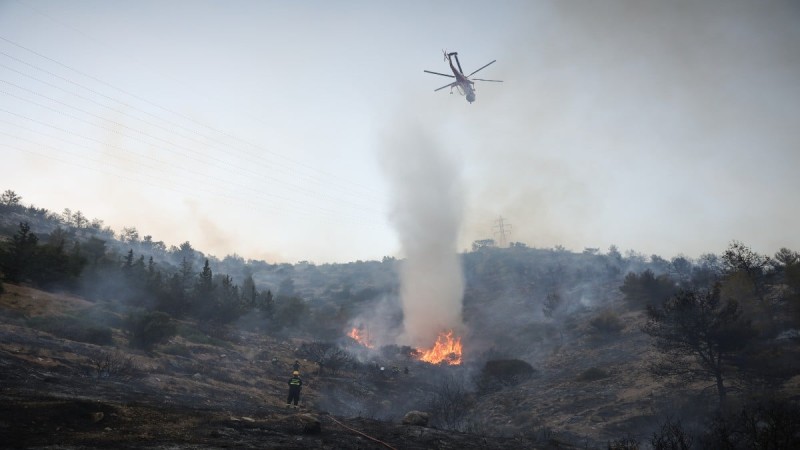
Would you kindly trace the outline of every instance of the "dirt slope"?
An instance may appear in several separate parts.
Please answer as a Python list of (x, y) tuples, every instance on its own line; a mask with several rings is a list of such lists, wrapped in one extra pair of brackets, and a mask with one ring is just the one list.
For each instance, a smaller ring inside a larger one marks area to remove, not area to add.
[[(405, 412), (426, 407), (438, 380), (457, 371), (468, 378), (479, 372), (480, 366), (449, 368), (408, 361), (409, 373), (384, 373), (367, 367), (334, 373), (316, 374), (316, 365), (302, 359), (301, 370), (305, 382), (300, 410), (285, 408), (286, 383), (301, 340), (276, 338), (239, 330), (209, 335), (190, 322), (181, 323), (182, 332), (150, 353), (131, 349), (122, 327), (122, 307), (5, 284), (6, 292), (0, 296), (0, 440), (5, 446), (63, 448), (107, 447), (122, 448), (287, 448), (367, 449), (374, 448), (421, 449), (492, 449), (605, 448), (608, 442), (630, 435), (645, 443), (665, 417), (664, 411), (676, 411), (684, 404), (713, 407), (713, 395), (698, 394), (703, 386), (676, 386), (654, 381), (647, 371), (650, 348), (648, 338), (639, 331), (644, 317), (640, 312), (621, 315), (624, 327), (619, 333), (599, 334), (587, 329), (574, 329), (564, 341), (543, 353), (541, 347), (524, 358), (537, 369), (536, 376), (523, 382), (477, 395), (465, 415), (469, 434), (401, 424)], [(63, 337), (64, 325), (83, 320), (105, 324), (113, 331), (104, 346)], [(785, 385), (787, 398), (800, 397), (800, 375)]]
[[(0, 299), (0, 440), (9, 447), (85, 448), (90, 447), (129, 448), (282, 448), (365, 449), (376, 448), (431, 449), (570, 448), (557, 443), (537, 442), (521, 437), (489, 437), (445, 431), (423, 426), (402, 425), (399, 420), (382, 421), (350, 416), (336, 416), (319, 409), (327, 389), (355, 382), (351, 373), (338, 377), (314, 377), (312, 364), (303, 361), (302, 371), (307, 374), (303, 405), (299, 410), (285, 408), (285, 379), (297, 342), (274, 340), (260, 335), (241, 333), (228, 342), (196, 343), (179, 336), (151, 355), (129, 349), (121, 329), (113, 328), (113, 345), (102, 346), (70, 340), (28, 326), (32, 317), (96, 314), (114, 322), (114, 310), (73, 297), (45, 293), (9, 284)], [(110, 360), (112, 370), (102, 368)], [(279, 359), (277, 365), (271, 362), (273, 355)]]

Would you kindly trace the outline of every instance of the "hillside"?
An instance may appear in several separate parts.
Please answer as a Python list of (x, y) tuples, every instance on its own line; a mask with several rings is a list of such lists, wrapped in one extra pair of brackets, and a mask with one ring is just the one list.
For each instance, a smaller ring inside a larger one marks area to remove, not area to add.
[[(393, 408), (386, 402), (399, 401), (427, 384), (428, 371), (419, 366), (406, 375), (387, 378), (345, 370), (335, 376), (315, 375), (315, 365), (303, 360), (301, 369), (307, 382), (300, 411), (285, 408), (286, 381), (297, 341), (281, 341), (249, 333), (214, 338), (207, 336), (176, 337), (158, 351), (148, 353), (133, 351), (123, 344), (123, 332), (114, 328), (113, 345), (100, 346), (57, 337), (65, 331), (52, 323), (53, 334), (26, 326), (33, 318), (57, 320), (64, 315), (112, 314), (102, 306), (71, 296), (61, 296), (6, 283), (0, 302), (0, 379), (3, 385), (0, 418), (0, 438), (6, 445), (66, 448), (90, 446), (111, 446), (117, 448), (231, 447), (244, 448), (387, 448), (364, 435), (398, 448), (534, 448), (538, 445), (524, 438), (478, 436), (430, 428), (369, 419), (368, 407)], [(331, 392), (347, 393), (355, 390), (363, 405), (362, 416), (341, 416), (328, 413), (320, 405), (334, 403)], [(318, 420), (321, 431), (314, 432), (314, 422)]]
[[(420, 361), (427, 347), (413, 348), (402, 338), (406, 315), (431, 316), (426, 303), (412, 311), (401, 294), (405, 260), (359, 261), (342, 264), (271, 264), (230, 255), (220, 260), (196, 250), (187, 242), (174, 248), (129, 229), (118, 236), (96, 221), (89, 228), (48, 212), (18, 205), (0, 205), (0, 288), (0, 365), (6, 406), (0, 418), (0, 435), (22, 446), (67, 445), (257, 447), (266, 440), (276, 448), (362, 448), (383, 441), (398, 448), (557, 448), (632, 448), (691, 436), (700, 448), (716, 448), (733, 439), (733, 448), (750, 448), (766, 442), (800, 443), (800, 352), (796, 344), (800, 325), (800, 254), (783, 248), (772, 257), (757, 254), (736, 240), (720, 255), (703, 255), (699, 260), (620, 252), (613, 246), (604, 254), (597, 249), (531, 248), (518, 242), (504, 249), (485, 243), (457, 257), (463, 274), (463, 297), (443, 311), (464, 321), (444, 359), (458, 365)], [(305, 383), (301, 410), (285, 409), (286, 381), (297, 358)], [(430, 414), (427, 425), (402, 425), (405, 414), (416, 409)], [(765, 432), (747, 425), (754, 422), (775, 423)]]
[[(683, 404), (677, 398), (701, 399), (691, 390), (654, 382), (645, 367), (650, 349), (646, 337), (637, 329), (643, 315), (635, 312), (622, 317), (626, 326), (618, 335), (601, 336), (586, 329), (583, 338), (567, 341), (547, 355), (535, 375), (523, 382), (480, 393), (455, 389), (461, 398), (469, 398), (467, 414), (460, 418), (471, 433), (400, 424), (404, 412), (429, 407), (432, 395), (443, 385), (439, 381), (469, 378), (479, 370), (476, 366), (440, 367), (409, 360), (393, 362), (410, 368), (409, 373), (377, 372), (369, 364), (320, 375), (316, 364), (302, 359), (301, 368), (306, 384), (300, 411), (285, 409), (286, 379), (302, 339), (277, 339), (254, 333), (225, 329), (212, 336), (200, 332), (192, 322), (181, 322), (182, 331), (151, 353), (130, 349), (125, 330), (113, 327), (112, 344), (97, 345), (59, 337), (69, 333), (64, 317), (116, 316), (111, 303), (93, 303), (74, 296), (54, 294), (7, 283), (0, 299), (0, 378), (3, 386), (0, 440), (20, 446), (56, 446), (61, 449), (82, 446), (113, 446), (119, 448), (214, 448), (227, 445), (239, 448), (387, 448), (363, 435), (382, 441), (395, 448), (598, 448), (627, 434), (644, 441), (663, 419), (665, 407), (676, 413)], [(784, 387), (786, 397), (800, 397), (800, 383), (797, 376)], [(310, 432), (318, 420), (321, 432)]]

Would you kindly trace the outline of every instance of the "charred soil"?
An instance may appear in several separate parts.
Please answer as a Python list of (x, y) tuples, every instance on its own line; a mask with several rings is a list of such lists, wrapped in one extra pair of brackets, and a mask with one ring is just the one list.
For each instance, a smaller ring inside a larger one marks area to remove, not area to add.
[[(330, 414), (318, 406), (326, 403), (324, 390), (351, 386), (358, 381), (354, 374), (342, 373), (337, 377), (313, 376), (314, 365), (304, 360), (301, 371), (308, 375), (300, 409), (285, 406), (286, 380), (296, 343), (242, 332), (235, 339), (208, 344), (192, 342), (178, 335), (160, 349), (149, 353), (128, 348), (122, 330), (113, 327), (112, 344), (100, 345), (75, 341), (30, 326), (32, 317), (44, 317), (57, 306), (58, 314), (90, 314), (97, 306), (79, 299), (7, 284), (0, 306), (0, 443), (11, 448), (282, 448), (364, 449), (377, 448), (417, 449), (570, 448), (560, 443), (534, 442), (523, 437), (493, 437), (442, 430), (431, 427), (400, 424), (400, 420), (384, 420)], [(402, 391), (392, 379), (382, 380), (388, 390)], [(370, 382), (372, 388), (381, 384)]]
[[(487, 379), (476, 388), (455, 380), (478, 380), (482, 365), (468, 362), (459, 367), (435, 366), (410, 359), (389, 361), (384, 369), (374, 361), (320, 373), (317, 364), (300, 356), (305, 339), (278, 337), (232, 328), (208, 329), (194, 322), (179, 322), (177, 335), (148, 352), (131, 348), (127, 332), (123, 331), (123, 309), (114, 305), (7, 284), (0, 298), (0, 443), (14, 448), (150, 448), (497, 449), (606, 448), (608, 443), (628, 435), (645, 443), (668, 413), (679, 417), (687, 404), (698, 418), (715, 404), (704, 384), (688, 385), (653, 379), (646, 366), (653, 355), (647, 337), (639, 329), (644, 313), (627, 311), (619, 319), (625, 326), (603, 334), (580, 326), (560, 335), (556, 345), (530, 348), (520, 359), (537, 364), (508, 361), (526, 369), (518, 379)], [(299, 408), (286, 408), (287, 383), (297, 358), (304, 384)], [(800, 399), (800, 384), (797, 376), (770, 390), (785, 399)], [(404, 413), (415, 410), (431, 412), (430, 425), (403, 425)], [(444, 386), (453, 396), (439, 396), (439, 411), (431, 405)], [(92, 333), (85, 332), (85, 322), (97, 327)]]

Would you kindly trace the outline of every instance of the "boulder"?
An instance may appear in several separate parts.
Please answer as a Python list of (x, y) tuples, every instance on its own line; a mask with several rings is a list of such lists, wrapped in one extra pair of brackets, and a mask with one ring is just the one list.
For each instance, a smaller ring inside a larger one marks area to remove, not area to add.
[(429, 419), (429, 413), (424, 412), (420, 411), (410, 411), (402, 418), (402, 424), (406, 425), (427, 426)]

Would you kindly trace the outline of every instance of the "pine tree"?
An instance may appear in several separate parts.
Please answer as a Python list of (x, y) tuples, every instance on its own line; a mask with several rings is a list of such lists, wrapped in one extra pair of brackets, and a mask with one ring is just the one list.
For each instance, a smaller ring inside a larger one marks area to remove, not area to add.
[(194, 301), (193, 310), (195, 314), (202, 319), (210, 319), (214, 314), (216, 299), (214, 294), (215, 288), (213, 281), (213, 273), (209, 266), (209, 262), (206, 258), (203, 269), (195, 286), (193, 299)]
[(242, 290), (242, 303), (248, 308), (254, 308), (256, 305), (258, 294), (254, 281), (251, 275), (247, 275), (243, 281)]
[(33, 271), (35, 263), (37, 244), (38, 246), (38, 237), (30, 231), (30, 225), (26, 222), (19, 223), (19, 229), (12, 239), (11, 245), (7, 253), (2, 254), (2, 267), (7, 279), (12, 282), (17, 283), (23, 281), (29, 277)]
[(737, 302), (733, 300), (723, 301), (720, 295), (719, 286), (710, 291), (683, 291), (663, 303), (661, 307), (648, 307), (648, 321), (643, 328), (644, 332), (652, 337), (654, 347), (661, 353), (661, 357), (654, 361), (650, 371), (659, 376), (676, 376), (688, 380), (705, 379), (714, 382), (719, 399), (720, 406), (724, 408), (729, 384), (727, 379), (736, 375), (733, 366), (738, 352), (744, 348), (753, 337), (753, 331), (749, 322), (744, 318)]

